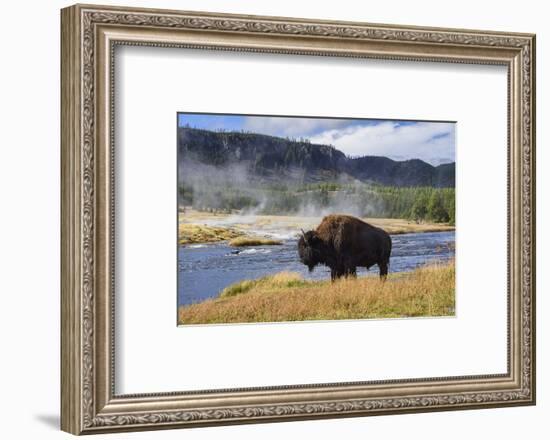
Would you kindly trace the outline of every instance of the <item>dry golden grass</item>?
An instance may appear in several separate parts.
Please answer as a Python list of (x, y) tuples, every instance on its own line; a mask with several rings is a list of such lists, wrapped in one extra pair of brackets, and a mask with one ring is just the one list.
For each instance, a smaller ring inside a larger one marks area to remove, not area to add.
[(229, 241), (229, 245), (235, 247), (253, 246), (268, 245), (280, 245), (283, 243), (279, 240), (277, 240), (266, 238), (261, 237), (245, 236), (240, 236)]
[(233, 284), (225, 288), (220, 294), (220, 298), (225, 298), (248, 292), (254, 288), (261, 288), (267, 286), (278, 288), (286, 288), (307, 285), (308, 281), (304, 280), (298, 273), (292, 272), (281, 272), (274, 275), (268, 276), (255, 280), (244, 280)]
[(183, 245), (187, 244), (215, 242), (234, 239), (244, 234), (243, 232), (232, 228), (213, 226), (179, 223), (179, 244)]
[(366, 222), (383, 229), (390, 234), (422, 233), (431, 232), (442, 232), (455, 230), (455, 227), (446, 223), (433, 223), (425, 222), (417, 223), (413, 221), (402, 219), (374, 218), (362, 218)]
[(242, 281), (226, 288), (218, 298), (179, 308), (179, 324), (190, 324), (265, 322), (348, 319), (412, 317), (433, 316), (453, 316), (455, 308), (455, 270), (454, 263), (422, 267), (410, 273), (390, 275), (386, 282), (382, 282), (376, 277), (342, 279), (332, 283), (328, 281), (310, 281), (302, 279), (299, 274), (286, 272), (253, 280)]

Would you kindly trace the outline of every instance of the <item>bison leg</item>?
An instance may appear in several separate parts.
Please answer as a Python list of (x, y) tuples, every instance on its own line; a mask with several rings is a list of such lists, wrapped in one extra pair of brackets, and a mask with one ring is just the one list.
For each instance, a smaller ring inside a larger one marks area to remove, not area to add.
[(387, 277), (388, 271), (388, 263), (387, 261), (379, 264), (380, 274), (380, 279), (383, 281), (385, 281)]
[(357, 271), (356, 267), (348, 267), (347, 269), (346, 267), (345, 276), (347, 277), (351, 277), (356, 278), (357, 276)]
[(335, 281), (337, 279), (342, 277), (346, 275), (346, 271), (342, 268), (341, 267), (337, 267), (335, 268), (331, 268), (331, 281)]

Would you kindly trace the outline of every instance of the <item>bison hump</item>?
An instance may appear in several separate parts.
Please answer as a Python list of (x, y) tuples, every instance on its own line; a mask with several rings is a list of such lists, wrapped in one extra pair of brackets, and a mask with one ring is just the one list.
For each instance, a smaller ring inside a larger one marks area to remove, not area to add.
[(324, 230), (331, 230), (342, 227), (369, 227), (373, 228), (373, 226), (356, 217), (348, 215), (333, 214), (324, 217), (321, 222), (317, 229), (318, 233)]

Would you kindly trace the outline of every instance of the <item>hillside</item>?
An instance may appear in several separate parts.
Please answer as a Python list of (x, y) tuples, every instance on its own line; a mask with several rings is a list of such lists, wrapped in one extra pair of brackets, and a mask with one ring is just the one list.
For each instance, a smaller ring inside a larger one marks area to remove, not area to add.
[(193, 169), (203, 166), (214, 166), (218, 168), (224, 168), (237, 165), (243, 167), (248, 177), (260, 181), (298, 181), (304, 183), (313, 183), (333, 180), (348, 181), (358, 180), (365, 182), (402, 187), (455, 187), (455, 163), (445, 164), (435, 167), (419, 159), (395, 161), (386, 157), (374, 156), (365, 156), (357, 158), (350, 158), (332, 146), (316, 144), (254, 133), (234, 132), (219, 132), (183, 127), (178, 129), (178, 152), (180, 170)]

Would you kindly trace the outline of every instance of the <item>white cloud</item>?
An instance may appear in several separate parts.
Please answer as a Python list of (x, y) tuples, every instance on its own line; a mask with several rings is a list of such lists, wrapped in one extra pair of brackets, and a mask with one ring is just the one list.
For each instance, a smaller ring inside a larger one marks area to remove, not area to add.
[(306, 137), (320, 132), (343, 127), (349, 124), (349, 120), (335, 119), (305, 118), (266, 117), (246, 117), (244, 122), (243, 129), (253, 132), (285, 137)]
[(357, 125), (327, 130), (309, 137), (312, 143), (329, 144), (334, 146), (349, 156), (359, 156), (368, 155), (385, 156), (399, 160), (418, 158), (435, 165), (446, 162), (451, 162), (455, 160), (454, 134), (454, 123), (437, 123), (421, 122), (403, 125), (393, 121), (385, 121), (377, 124)]

